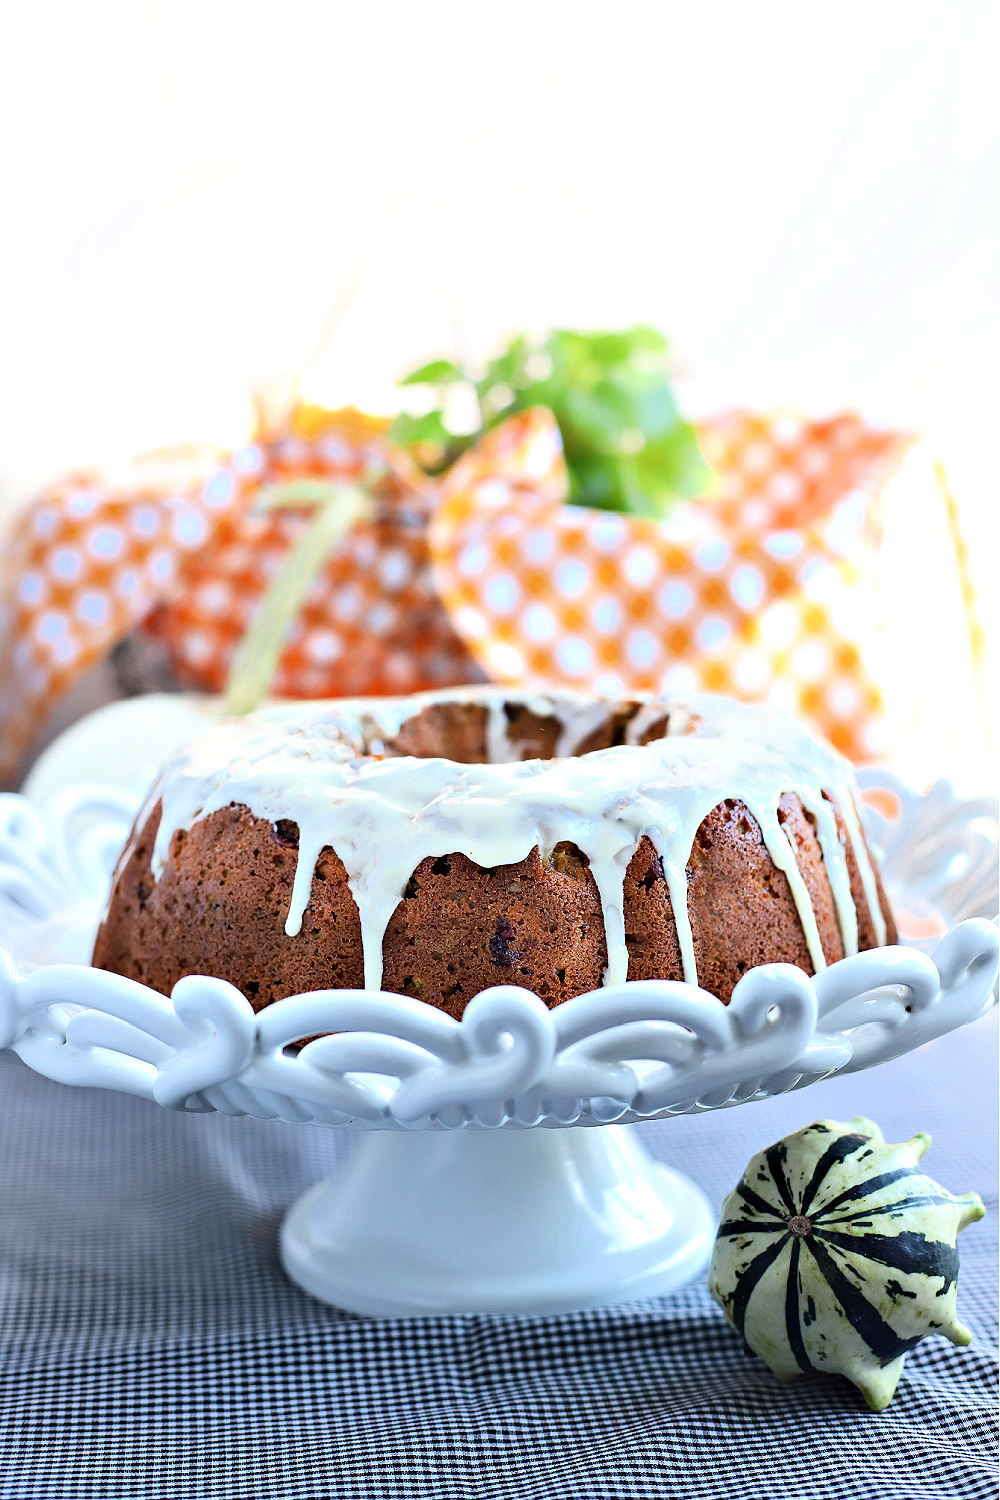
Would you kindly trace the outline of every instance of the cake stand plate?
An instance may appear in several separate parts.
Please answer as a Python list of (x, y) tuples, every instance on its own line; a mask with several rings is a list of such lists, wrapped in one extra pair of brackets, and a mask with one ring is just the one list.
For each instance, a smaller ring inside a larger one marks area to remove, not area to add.
[(847, 957), (811, 979), (791, 965), (767, 965), (745, 974), (727, 1007), (693, 985), (663, 981), (634, 981), (575, 998), (550, 1011), (526, 989), (500, 985), (474, 997), (460, 1022), (412, 998), (365, 991), (322, 990), (280, 1001), (257, 1015), (235, 987), (210, 975), (182, 978), (170, 996), (86, 965), (113, 864), (136, 808), (132, 796), (92, 787), (67, 788), (39, 810), (22, 797), (0, 796), (0, 1040), (39, 1073), (64, 1083), (121, 1089), (173, 1109), (352, 1127), (356, 1145), (336, 1174), (313, 1187), (290, 1209), (280, 1235), (287, 1273), (310, 1293), (347, 1310), (377, 1316), (556, 1313), (664, 1293), (697, 1275), (710, 1254), (716, 1219), (697, 1186), (647, 1155), (629, 1126), (636, 1122), (742, 1104), (893, 1058), (974, 1019), (992, 1004), (997, 967), (997, 821), (994, 803), (960, 801), (941, 783), (922, 798), (883, 773), (865, 775), (869, 837), (884, 850), (883, 870), (906, 945)]
[(315, 1297), (355, 1312), (384, 1317), (460, 1312), (552, 1314), (663, 1293), (686, 1283), (708, 1263), (717, 1219), (703, 1193), (684, 1176), (652, 1160), (629, 1127), (613, 1125), (599, 1131), (580, 1129), (380, 1133), (361, 1139), (342, 1171), (309, 1190), (288, 1213), (281, 1231), (281, 1257), (288, 1274)]

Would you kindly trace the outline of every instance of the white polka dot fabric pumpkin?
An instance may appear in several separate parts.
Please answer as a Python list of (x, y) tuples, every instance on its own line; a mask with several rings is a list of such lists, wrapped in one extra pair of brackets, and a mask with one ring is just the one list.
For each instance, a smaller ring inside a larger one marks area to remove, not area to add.
[(858, 1387), (872, 1411), (882, 1411), (893, 1398), (906, 1355), (927, 1334), (940, 1333), (961, 1347), (971, 1342), (971, 1334), (957, 1319), (958, 1233), (986, 1211), (976, 1193), (955, 1197), (923, 1173), (918, 1164), (931, 1141), (924, 1133), (903, 1144), (887, 1144), (874, 1121), (860, 1117), (844, 1123), (821, 1119), (754, 1156), (734, 1191), (725, 1200), (709, 1273), (709, 1290), (745, 1343), (784, 1381), (812, 1371), (844, 1375)]

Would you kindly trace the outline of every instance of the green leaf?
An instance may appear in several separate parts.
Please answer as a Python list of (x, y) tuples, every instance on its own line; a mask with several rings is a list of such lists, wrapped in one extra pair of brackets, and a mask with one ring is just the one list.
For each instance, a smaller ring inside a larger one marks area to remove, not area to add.
[(667, 349), (666, 340), (649, 329), (634, 329), (620, 333), (591, 335), (587, 341), (589, 354), (592, 359), (606, 368), (627, 365), (636, 353), (662, 353)]
[(422, 385), (447, 385), (467, 378), (463, 371), (451, 361), (440, 359), (425, 364), (407, 375), (398, 383), (403, 386)]
[(671, 432), (636, 455), (636, 463), (641, 482), (669, 508), (669, 502), (678, 496), (695, 497), (703, 494), (710, 488), (713, 476), (700, 451), (695, 430), (688, 423), (678, 422)]
[[(485, 430), (516, 412), (538, 404), (550, 407), (560, 427), (570, 478), (570, 498), (574, 503), (650, 516), (664, 516), (678, 497), (705, 493), (712, 477), (699, 451), (694, 429), (680, 418), (669, 383), (666, 366), (667, 340), (646, 324), (619, 331), (554, 330), (539, 344), (519, 334), (491, 361), (475, 385)], [(397, 418), (391, 432), (397, 440), (410, 444), (419, 463), (436, 473), (476, 437), (457, 439), (445, 430), (440, 411), (421, 418)], [(404, 383), (445, 384), (468, 378), (453, 364), (442, 359), (415, 371)], [(430, 466), (419, 445), (430, 444), (445, 457)]]
[(623, 414), (620, 406), (613, 398), (613, 393), (604, 388), (589, 391), (578, 388), (569, 388), (553, 408), (563, 432), (565, 450), (568, 457), (592, 455), (612, 456), (618, 452), (622, 435), (631, 424), (630, 413)]
[(531, 383), (531, 377), (526, 373), (525, 365), (532, 352), (524, 336), (519, 336), (513, 340), (502, 354), (488, 363), (482, 380), (477, 383), (477, 390), (482, 398), (483, 394), (498, 385), (506, 385), (515, 390), (523, 388)]
[(632, 352), (644, 352), (665, 354), (669, 347), (669, 342), (661, 333), (646, 325), (636, 325), (627, 334)]
[(391, 440), (408, 449), (417, 464), (428, 474), (436, 475), (447, 469), (474, 441), (475, 435), (456, 435), (444, 426), (441, 410), (434, 410), (417, 417), (402, 413), (392, 420), (388, 435)]
[(433, 410), (416, 417), (403, 413), (394, 418), (389, 430), (391, 440), (404, 446), (413, 443), (431, 443), (438, 444), (443, 448), (448, 448), (455, 440), (443, 425), (441, 410)]

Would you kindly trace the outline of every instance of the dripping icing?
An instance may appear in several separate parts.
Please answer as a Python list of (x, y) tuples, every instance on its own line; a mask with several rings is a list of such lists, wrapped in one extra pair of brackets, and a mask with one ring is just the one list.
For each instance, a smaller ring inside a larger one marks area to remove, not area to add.
[[(685, 980), (698, 983), (685, 875), (697, 829), (716, 805), (728, 798), (740, 799), (757, 822), (771, 860), (786, 875), (816, 973), (826, 966), (815, 915), (789, 836), (777, 816), (781, 793), (794, 792), (812, 816), (833, 893), (845, 954), (857, 952), (857, 923), (845, 853), (827, 790), (841, 809), (881, 943), (886, 935), (873, 872), (858, 826), (849, 763), (787, 716), (707, 695), (643, 700), (627, 725), (624, 744), (573, 759), (561, 756), (584, 743), (609, 713), (635, 707), (635, 700), (594, 700), (591, 695), (564, 692), (520, 694), (474, 687), (393, 699), (344, 700), (271, 706), (243, 720), (222, 722), (179, 754), (161, 777), (162, 814), (153, 854), (153, 876), (162, 872), (173, 833), (233, 802), (273, 823), (285, 817), (299, 824), (298, 860), (284, 929), (290, 937), (300, 932), (317, 860), (327, 846), (342, 860), (361, 919), (366, 989), (381, 988), (383, 936), (410, 877), (423, 859), (461, 852), (484, 868), (521, 862), (537, 845), (544, 859), (562, 841), (574, 843), (588, 859), (602, 905), (608, 953), (605, 983), (619, 983), (628, 976), (628, 953), (624, 924), (624, 876), (643, 836), (649, 837), (660, 859), (674, 915)], [(480, 703), (485, 709), (488, 764), (464, 765), (442, 758), (375, 758), (406, 721), (436, 702)], [(504, 706), (512, 701), (560, 723), (557, 759), (521, 761)], [(669, 715), (667, 737), (639, 745), (642, 735)]]

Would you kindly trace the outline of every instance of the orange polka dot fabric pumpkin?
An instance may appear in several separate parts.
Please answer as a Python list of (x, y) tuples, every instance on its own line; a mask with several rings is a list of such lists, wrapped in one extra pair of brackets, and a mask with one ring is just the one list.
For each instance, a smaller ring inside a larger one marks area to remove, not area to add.
[(435, 588), (426, 532), (437, 492), (404, 451), (385, 440), (386, 423), (353, 411), (327, 413), (300, 406), (283, 430), (228, 455), (212, 450), (167, 452), (136, 460), (118, 474), (80, 473), (50, 488), (19, 519), (6, 549), (0, 590), (0, 777), (10, 785), (64, 694), (137, 626), (164, 650), (176, 684), (214, 693), (223, 688), (234, 651), (268, 586), (309, 519), (309, 509), (260, 510), (255, 502), (262, 489), (300, 479), (351, 481), (376, 470), (373, 517), (355, 526), (321, 567), (286, 642), (271, 691), (293, 697), (402, 693), (482, 679), (482, 672), (457, 634)]
[(770, 703), (800, 715), (857, 762), (884, 751), (883, 701), (871, 652), (877, 645), (874, 606), (880, 535), (878, 496), (906, 452), (910, 440), (898, 433), (873, 431), (851, 414), (820, 422), (735, 414), (700, 428), (701, 447), (716, 475), (716, 488), (707, 499), (682, 503), (665, 522), (562, 505), (559, 484), (504, 486), (496, 480), (502, 459), (519, 447), (521, 470), (554, 473), (560, 433), (549, 413), (538, 409), (512, 418), (489, 435), (448, 474), (430, 529), (439, 590), (457, 629), (490, 677), (512, 683), (533, 679), (616, 694), (633, 690), (707, 690)]
[(222, 515), (237, 501), (237, 489), (225, 467), (225, 453), (208, 447), (184, 447), (139, 457), (114, 472), (78, 471), (49, 488), (16, 522), (0, 551), (0, 784), (13, 782), (54, 707), (118, 642), (145, 619), (158, 603), (182, 587), (184, 563), (211, 543)]
[(286, 433), (235, 456), (230, 466), (249, 471), (251, 455), (259, 454), (259, 466), (241, 501), (221, 518), (213, 540), (185, 569), (185, 585), (158, 608), (146, 628), (167, 646), (179, 682), (214, 693), (223, 690), (232, 657), (266, 590), (309, 520), (309, 509), (260, 510), (254, 503), (254, 490), (300, 480), (361, 481), (368, 470), (383, 471), (373, 486), (374, 516), (353, 526), (320, 567), (289, 634), (270, 689), (275, 695), (302, 698), (405, 693), (482, 679), (482, 673), (453, 627), (435, 587), (427, 541), (428, 522), (437, 500), (436, 490), (405, 452), (384, 439), (385, 423), (353, 412), (324, 414), (311, 407), (297, 410)]
[(115, 645), (138, 628), (162, 649), (179, 686), (220, 692), (238, 644), (308, 520), (310, 509), (261, 509), (261, 489), (303, 480), (351, 481), (377, 470), (372, 517), (356, 524), (318, 565), (313, 584), (287, 636), (271, 688), (276, 695), (307, 697), (402, 693), (478, 680), (558, 682), (605, 692), (696, 687), (774, 703), (800, 713), (857, 761), (879, 752), (883, 705), (870, 656), (879, 536), (878, 495), (906, 449), (905, 437), (873, 431), (851, 415), (815, 423), (737, 414), (701, 428), (702, 447), (718, 478), (713, 496), (683, 504), (663, 523), (569, 506), (560, 434), (551, 412), (540, 408), (514, 415), (485, 436), (439, 480), (431, 480), (385, 435), (386, 423), (352, 411), (331, 413), (300, 405), (281, 429), (228, 455), (209, 448), (179, 448), (135, 460), (117, 473), (77, 473), (49, 489), (19, 518), (5, 547), (0, 585), (0, 778), (13, 783), (58, 703)]

